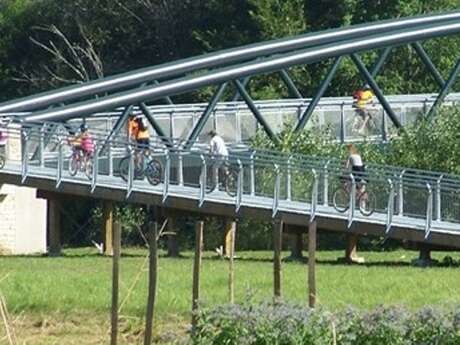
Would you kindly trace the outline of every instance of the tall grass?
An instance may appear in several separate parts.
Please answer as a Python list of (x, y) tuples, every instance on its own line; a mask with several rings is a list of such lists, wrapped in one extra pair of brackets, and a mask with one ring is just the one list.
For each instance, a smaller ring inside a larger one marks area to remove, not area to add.
[[(318, 304), (332, 310), (344, 308), (351, 305), (363, 309), (369, 309), (379, 305), (403, 305), (413, 309), (428, 305), (446, 305), (460, 302), (460, 296), (456, 291), (460, 283), (458, 267), (415, 268), (409, 262), (417, 256), (416, 252), (399, 251), (378, 253), (360, 252), (366, 258), (367, 264), (349, 266), (335, 261), (344, 253), (336, 251), (318, 251), (317, 282)], [(0, 257), (0, 290), (5, 297), (12, 313), (27, 312), (48, 313), (107, 313), (110, 307), (111, 295), (111, 259), (97, 255), (92, 249), (64, 250), (64, 256), (56, 258), (40, 257)], [(183, 258), (175, 259), (161, 257), (159, 263), (157, 316), (187, 316), (191, 308), (192, 268), (193, 256), (186, 252)], [(272, 252), (239, 252), (235, 265), (236, 302), (243, 303), (248, 299), (257, 302), (271, 299), (273, 282)], [(206, 253), (202, 268), (201, 289), (202, 303), (209, 306), (225, 303), (229, 300), (227, 295), (228, 261), (217, 259), (213, 253)], [(298, 303), (307, 303), (307, 267), (305, 263), (293, 262), (283, 262), (282, 283), (283, 296), (285, 300)], [(142, 266), (147, 252), (143, 250), (123, 250), (121, 269), (120, 302), (126, 297)], [(147, 297), (147, 267), (143, 268), (139, 279), (122, 309), (121, 313), (125, 315), (144, 316)], [(458, 257), (458, 253), (449, 253), (454, 257)], [(444, 255), (440, 253), (438, 259)]]

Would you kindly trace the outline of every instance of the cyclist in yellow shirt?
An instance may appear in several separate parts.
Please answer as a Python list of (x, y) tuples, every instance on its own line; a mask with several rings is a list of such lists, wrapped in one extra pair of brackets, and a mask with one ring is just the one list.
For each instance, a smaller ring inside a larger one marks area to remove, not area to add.
[(367, 83), (362, 90), (356, 91), (353, 95), (354, 100), (353, 107), (356, 108), (356, 113), (363, 119), (362, 124), (358, 130), (359, 133), (363, 133), (368, 124), (369, 120), (370, 120), (371, 116), (370, 112), (368, 108), (369, 105), (373, 104), (373, 99), (374, 95), (369, 85)]

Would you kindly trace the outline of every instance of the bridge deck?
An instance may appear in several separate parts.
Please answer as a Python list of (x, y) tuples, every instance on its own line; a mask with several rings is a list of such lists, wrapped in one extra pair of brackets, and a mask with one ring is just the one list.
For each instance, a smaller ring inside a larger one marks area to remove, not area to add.
[[(131, 193), (127, 199), (127, 184), (120, 177), (114, 176), (98, 175), (97, 188), (91, 193), (91, 182), (84, 175), (72, 177), (64, 170), (60, 185), (56, 189), (56, 169), (48, 168), (30, 167), (25, 180), (22, 184), (21, 164), (8, 163), (0, 173), (0, 181), (6, 183), (31, 186), (41, 190), (89, 197), (154, 205), (196, 213), (230, 217), (250, 217), (265, 221), (271, 219), (273, 215), (273, 198), (265, 196), (249, 195), (243, 194), (240, 209), (236, 213), (235, 198), (222, 191), (216, 191), (206, 195), (200, 208), (200, 188), (191, 186), (181, 186), (170, 184), (166, 200), (164, 200), (164, 183), (153, 187), (145, 181), (138, 180), (134, 181)], [(392, 216), (391, 227), (387, 227), (388, 215), (377, 211), (370, 217), (362, 216), (357, 210), (350, 219), (349, 212), (339, 213), (331, 205), (317, 205), (315, 215), (319, 228), (343, 232), (351, 232), (409, 240), (460, 248), (460, 224), (433, 220), (431, 224), (429, 234), (426, 239), (426, 219), (406, 216)], [(276, 216), (289, 224), (306, 226), (310, 220), (311, 212), (311, 204), (297, 201), (279, 200)]]

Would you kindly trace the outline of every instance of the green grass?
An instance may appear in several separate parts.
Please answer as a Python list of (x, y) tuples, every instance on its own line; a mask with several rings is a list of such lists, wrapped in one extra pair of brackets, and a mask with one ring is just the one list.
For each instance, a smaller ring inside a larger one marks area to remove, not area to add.
[[(336, 251), (318, 251), (317, 280), (318, 304), (332, 310), (349, 306), (367, 309), (381, 304), (392, 305), (404, 305), (410, 308), (417, 308), (427, 305), (446, 305), (460, 302), (460, 296), (457, 292), (460, 281), (459, 267), (418, 268), (410, 266), (410, 261), (418, 256), (416, 252), (402, 251), (376, 253), (360, 252), (366, 259), (366, 265), (347, 265), (337, 263), (336, 259), (344, 254)], [(14, 313), (26, 312), (71, 314), (75, 313), (106, 314), (110, 308), (111, 298), (111, 259), (99, 256), (91, 249), (64, 250), (65, 256), (57, 258), (39, 257), (0, 257), (0, 291), (6, 298), (10, 311)], [(193, 258), (192, 253), (186, 253), (181, 259), (160, 258), (159, 266), (157, 316), (187, 317), (191, 306), (192, 268)], [(245, 302), (249, 298), (255, 301), (272, 299), (273, 269), (270, 252), (239, 252), (235, 267), (236, 302)], [(206, 253), (202, 268), (201, 289), (202, 302), (207, 306), (228, 302), (228, 261), (214, 258), (214, 253)], [(285, 300), (301, 303), (307, 302), (307, 267), (305, 263), (283, 262), (282, 292)], [(146, 251), (138, 249), (125, 249), (121, 264), (120, 302), (124, 300), (145, 260)], [(147, 296), (147, 267), (144, 267), (139, 280), (122, 309), (123, 315), (144, 316)], [(449, 253), (455, 259), (459, 253)], [(438, 253), (437, 258), (441, 258), (446, 254)]]

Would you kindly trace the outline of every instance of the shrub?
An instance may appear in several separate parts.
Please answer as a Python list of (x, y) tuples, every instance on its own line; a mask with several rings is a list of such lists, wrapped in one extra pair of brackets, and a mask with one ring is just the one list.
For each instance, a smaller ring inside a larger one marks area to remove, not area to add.
[(319, 345), (326, 344), (349, 345), (395, 345), (430, 344), (449, 345), (460, 344), (460, 312), (453, 309), (441, 311), (428, 307), (416, 312), (412, 312), (400, 307), (380, 307), (374, 310), (365, 312), (352, 309), (345, 310), (334, 313), (320, 309), (310, 309), (298, 305), (262, 303), (258, 305), (225, 305), (210, 309), (204, 309), (199, 314), (199, 320), (196, 331), (192, 337), (192, 343), (196, 345), (238, 344), (245, 345), (307, 345), (312, 344)]

